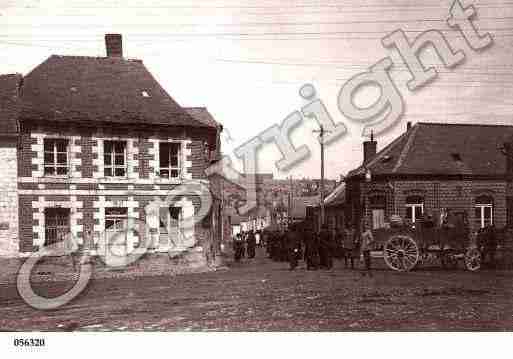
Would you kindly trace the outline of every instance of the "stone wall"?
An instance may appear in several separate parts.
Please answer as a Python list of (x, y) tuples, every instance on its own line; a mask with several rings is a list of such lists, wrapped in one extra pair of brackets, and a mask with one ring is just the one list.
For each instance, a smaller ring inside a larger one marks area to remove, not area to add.
[(0, 137), (0, 229), (0, 256), (8, 256), (16, 254), (18, 250), (18, 210), (17, 187), (17, 162), (16, 158), (17, 142), (17, 138)]

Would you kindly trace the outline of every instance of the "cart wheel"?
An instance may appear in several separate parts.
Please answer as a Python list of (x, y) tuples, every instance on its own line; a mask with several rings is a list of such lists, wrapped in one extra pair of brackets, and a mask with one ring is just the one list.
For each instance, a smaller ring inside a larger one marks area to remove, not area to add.
[(471, 248), (466, 251), (464, 258), (465, 266), (469, 271), (476, 271), (480, 269), (481, 267), (481, 261), (482, 257), (480, 251), (476, 248)]
[(386, 263), (391, 269), (398, 271), (408, 271), (414, 268), (419, 260), (419, 250), (417, 245), (413, 239), (409, 236), (403, 235), (394, 235), (387, 240), (384, 246), (383, 256)]

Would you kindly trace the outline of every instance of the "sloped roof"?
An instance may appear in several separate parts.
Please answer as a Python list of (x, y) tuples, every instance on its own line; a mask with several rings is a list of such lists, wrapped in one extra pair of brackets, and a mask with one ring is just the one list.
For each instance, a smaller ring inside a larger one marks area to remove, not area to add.
[(443, 175), (491, 175), (504, 174), (506, 170), (506, 158), (500, 149), (513, 135), (513, 126), (493, 125), (469, 124), (418, 123), (387, 146), (365, 165), (349, 172), (348, 177), (364, 174), (367, 167), (373, 175), (426, 175), (430, 174)]
[(324, 200), (325, 207), (326, 206), (335, 206), (343, 204), (345, 201), (345, 183), (340, 183)]
[(18, 133), (17, 118), (20, 108), (20, 102), (18, 94), (18, 90), (23, 76), (19, 74), (0, 75), (0, 134), (5, 135), (12, 135)]
[(24, 78), (22, 95), (23, 107), (20, 119), (44, 119), (56, 121), (64, 121), (77, 120), (85, 123), (104, 122), (131, 124), (165, 125), (207, 127), (212, 127), (203, 121), (195, 119), (174, 101), (155, 79), (140, 60), (130, 60), (122, 58), (103, 57), (61, 56), (52, 55)]
[(185, 110), (195, 119), (199, 121), (205, 125), (211, 127), (217, 127), (221, 126), (214, 118), (205, 107), (186, 107)]

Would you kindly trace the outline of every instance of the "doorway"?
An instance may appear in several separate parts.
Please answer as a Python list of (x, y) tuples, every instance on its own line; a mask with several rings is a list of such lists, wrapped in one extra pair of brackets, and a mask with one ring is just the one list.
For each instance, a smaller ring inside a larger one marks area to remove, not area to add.
[(181, 207), (175, 207), (172, 206), (168, 207), (161, 207), (159, 210), (159, 248), (169, 248), (178, 246), (180, 242), (180, 234), (182, 219), (182, 211)]

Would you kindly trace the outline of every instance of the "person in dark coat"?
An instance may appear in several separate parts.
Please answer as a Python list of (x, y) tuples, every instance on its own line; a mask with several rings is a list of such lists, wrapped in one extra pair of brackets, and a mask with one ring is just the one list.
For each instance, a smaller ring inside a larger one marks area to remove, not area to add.
[(356, 239), (355, 234), (355, 230), (351, 223), (348, 223), (344, 232), (343, 244), (343, 248), (345, 268), (349, 267), (348, 266), (348, 261), (350, 261), (350, 268), (354, 270), (354, 257), (355, 241)]
[(498, 243), (498, 235), (495, 227), (493, 224), (488, 227), (489, 232), (488, 237), (487, 247), (486, 251), (488, 255), (488, 264), (490, 268), (495, 268), (496, 266), (496, 254)]
[(292, 225), (289, 229), (286, 235), (287, 244), (288, 250), (288, 257), (290, 268), (290, 270), (294, 270), (297, 267), (299, 259), (301, 258), (301, 246), (300, 233), (295, 225)]
[(482, 255), (482, 262), (490, 268), (495, 268), (495, 257), (498, 243), (497, 238), (497, 234), (494, 225), (489, 225), (479, 230), (477, 239), (478, 245)]
[(271, 258), (274, 262), (276, 259), (276, 232), (271, 232), (270, 234), (269, 232), (269, 237), (267, 243), (268, 248), (269, 246), (269, 258)]
[(303, 238), (305, 248), (304, 255), (307, 266), (307, 270), (317, 270), (319, 265), (319, 248), (317, 235), (309, 228), (304, 231), (304, 240)]
[(268, 244), (269, 248), (269, 257), (274, 261), (279, 261), (279, 233), (275, 231), (273, 231), (269, 236), (269, 240)]
[(332, 254), (332, 248), (333, 248), (331, 235), (326, 225), (323, 225), (321, 230), (319, 234), (319, 249), (320, 267), (326, 269), (331, 269), (333, 265)]
[(284, 262), (288, 261), (288, 253), (287, 240), (285, 231), (281, 230), (283, 231), (278, 232), (278, 239), (277, 243), (278, 251), (278, 259), (280, 262)]
[(234, 238), (233, 244), (234, 256), (234, 260), (235, 262), (239, 262), (241, 260), (242, 254), (242, 248), (243, 246), (241, 233), (237, 233)]
[(255, 257), (256, 239), (255, 235), (253, 231), (254, 230), (250, 230), (247, 236), (246, 244), (247, 246), (247, 257), (251, 259)]

